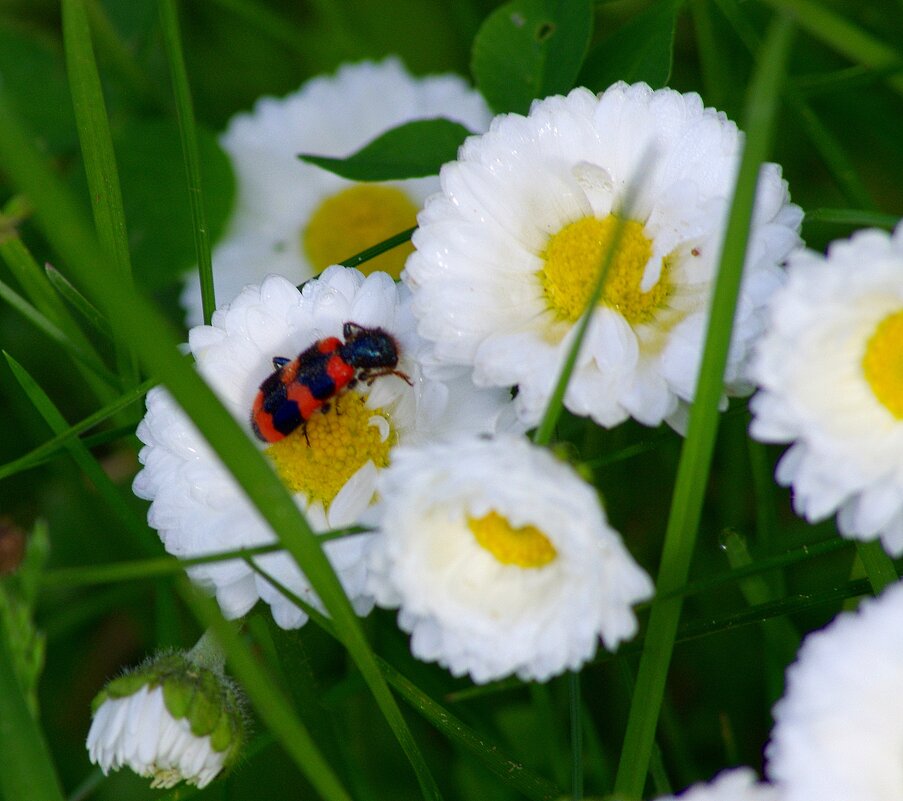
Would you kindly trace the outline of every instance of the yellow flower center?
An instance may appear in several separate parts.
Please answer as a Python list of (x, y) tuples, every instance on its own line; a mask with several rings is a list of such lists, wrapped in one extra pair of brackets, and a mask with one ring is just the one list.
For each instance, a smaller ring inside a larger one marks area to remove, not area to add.
[(865, 377), (875, 396), (897, 419), (903, 419), (903, 309), (889, 315), (881, 321), (868, 341), (862, 363)]
[(489, 514), (479, 519), (467, 518), (467, 524), (479, 544), (503, 564), (514, 565), (524, 568), (535, 568), (542, 567), (554, 560), (557, 555), (556, 549), (543, 532), (531, 525), (514, 528), (505, 517), (492, 510)]
[[(329, 266), (340, 262), (416, 224), (417, 208), (405, 192), (396, 188), (371, 184), (356, 184), (325, 199), (314, 212), (302, 234), (303, 248), (315, 271), (319, 272)], [(392, 249), (360, 265), (360, 269), (367, 274), (374, 271), (384, 271), (398, 279), (408, 255), (414, 250), (409, 242)]]
[[(586, 217), (568, 225), (551, 237), (543, 256), (545, 263), (539, 274), (547, 301), (560, 319), (576, 322), (585, 310), (605, 260), (618, 224), (618, 218), (611, 214), (604, 218)], [(646, 322), (652, 319), (672, 291), (667, 260), (663, 261), (660, 279), (648, 292), (642, 292), (640, 287), (645, 267), (652, 255), (652, 243), (645, 235), (641, 224), (633, 219), (623, 222), (617, 249), (610, 263), (600, 302), (615, 309), (631, 324)]]
[(389, 464), (389, 451), (397, 441), (397, 433), (390, 428), (389, 436), (383, 441), (378, 427), (369, 423), (374, 416), (388, 417), (381, 409), (370, 409), (365, 406), (365, 399), (355, 391), (346, 391), (331, 402), (327, 411), (319, 410), (312, 415), (305, 428), (300, 427), (283, 439), (269, 446), (266, 452), (273, 461), (282, 480), (292, 491), (306, 495), (310, 501), (320, 500), (327, 507), (354, 473), (370, 459), (378, 469)]

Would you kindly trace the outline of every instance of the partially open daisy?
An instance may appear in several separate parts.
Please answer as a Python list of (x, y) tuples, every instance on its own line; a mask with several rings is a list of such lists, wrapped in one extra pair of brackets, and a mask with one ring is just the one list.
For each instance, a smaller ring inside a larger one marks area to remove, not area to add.
[[(496, 117), (488, 133), (467, 139), (457, 161), (442, 167), (442, 192), (426, 201), (404, 276), (415, 293), (414, 310), (421, 334), (435, 343), (436, 357), (444, 362), (475, 365), (475, 381), (484, 385), (519, 385), (518, 411), (525, 420), (534, 424), (542, 413), (572, 339), (575, 324), (586, 307), (610, 242), (621, 220), (619, 244), (564, 402), (568, 409), (610, 427), (631, 416), (650, 426), (665, 420), (679, 426), (694, 393), (707, 316), (742, 139), (735, 125), (694, 95), (617, 83), (598, 97), (585, 89), (535, 102), (528, 117), (512, 114)], [(729, 393), (748, 392), (744, 370), (750, 342), (761, 331), (761, 307), (782, 278), (778, 264), (797, 242), (802, 211), (791, 204), (778, 165), (767, 164), (762, 169), (725, 385)], [(637, 198), (625, 211), (630, 182), (639, 179)]]
[[(416, 214), (426, 196), (438, 189), (436, 177), (395, 182), (358, 184), (298, 160), (299, 152), (346, 156), (387, 130), (413, 120), (445, 116), (479, 132), (485, 130), (491, 116), (481, 96), (456, 75), (440, 75), (414, 79), (395, 57), (378, 62), (343, 65), (335, 75), (315, 78), (287, 97), (259, 99), (252, 112), (235, 115), (220, 141), (236, 173), (236, 202), (227, 233), (214, 250), (213, 261), (216, 295), (223, 300), (236, 296), (244, 284), (260, 282), (268, 273), (280, 273), (297, 284), (328, 267), (416, 224)], [(411, 249), (407, 244), (366, 263), (366, 269), (386, 271), (397, 278)], [(188, 277), (182, 298), (190, 326), (202, 322), (200, 295), (196, 273)]]
[(632, 604), (650, 596), (653, 585), (645, 572), (636, 564), (608, 522), (594, 489), (549, 452), (512, 435), (495, 438), (460, 438), (453, 443), (397, 448), (390, 467), (379, 478), (381, 534), (372, 541), (370, 586), (379, 605), (399, 608), (398, 625), (412, 634), (411, 651), (420, 659), (439, 662), (456, 675), (467, 673), (478, 683), (515, 673), (523, 679), (545, 680), (567, 669), (575, 669), (593, 656), (600, 638), (610, 650), (637, 631)]
[(754, 414), (751, 435), (766, 442), (793, 442), (777, 466), (777, 482), (792, 487), (794, 509), (813, 523), (837, 511), (840, 533), (855, 539), (881, 539), (886, 549), (895, 555), (903, 554), (903, 226), (892, 235), (876, 230), (860, 231), (849, 240), (833, 242), (826, 255), (800, 250), (790, 259), (788, 284), (773, 297), (770, 328), (758, 346), (753, 365), (754, 377), (762, 389), (750, 402)]
[[(274, 372), (273, 358), (292, 359), (313, 344), (328, 337), (342, 337), (345, 322), (383, 330), (398, 346), (397, 374), (387, 374), (346, 389), (277, 443), (259, 442), (316, 531), (345, 527), (359, 521), (374, 499), (376, 476), (389, 463), (392, 446), (460, 432), (488, 432), (503, 423), (510, 396), (502, 391), (475, 390), (467, 372), (437, 380), (424, 375), (416, 356), (423, 345), (415, 330), (408, 291), (382, 272), (365, 276), (355, 270), (332, 266), (318, 279), (307, 282), (301, 292), (283, 277), (271, 276), (259, 286), (247, 286), (231, 305), (216, 312), (211, 326), (199, 326), (189, 331), (189, 345), (199, 370), (234, 416), (252, 433), (251, 414), (261, 383)], [(136, 432), (145, 445), (139, 456), (144, 467), (134, 480), (134, 492), (152, 502), (148, 517), (170, 553), (184, 557), (273, 542), (273, 534), (188, 419), (165, 390), (155, 389), (147, 395), (147, 414)], [(192, 578), (214, 588), (222, 609), (229, 618), (244, 615), (260, 596), (272, 606), (275, 621), (287, 629), (304, 624), (307, 616), (241, 560), (192, 567)], [(324, 548), (353, 603), (362, 614), (373, 605), (364, 587), (366, 534), (328, 541)], [(309, 602), (319, 605), (306, 579), (286, 554), (270, 554), (257, 560), (262, 568)]]
[(775, 725), (767, 751), (767, 772), (787, 801), (899, 801), (903, 794), (903, 661), (903, 585), (897, 584), (885, 590), (880, 598), (864, 600), (856, 613), (843, 613), (824, 629), (806, 637), (796, 662), (788, 669), (785, 695), (774, 708)]

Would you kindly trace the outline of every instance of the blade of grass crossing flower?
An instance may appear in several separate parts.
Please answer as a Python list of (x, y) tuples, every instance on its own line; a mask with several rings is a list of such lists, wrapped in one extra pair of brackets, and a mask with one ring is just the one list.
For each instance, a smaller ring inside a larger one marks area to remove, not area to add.
[[(776, 106), (793, 32), (793, 23), (783, 16), (775, 19), (770, 25), (749, 90), (744, 118), (746, 138), (726, 231), (697, 387), (678, 469), (657, 584), (657, 594), (669, 593), (686, 584), (711, 463), (718, 421), (718, 403), (723, 390), (723, 379), (737, 295), (739, 290), (759, 168), (769, 152)], [(681, 598), (656, 599), (652, 606), (614, 790), (627, 799), (639, 799), (643, 793), (665, 685), (682, 606)]]
[[(561, 797), (561, 792), (555, 785), (526, 768), (520, 763), (508, 757), (493, 743), (473, 730), (425, 693), (382, 658), (377, 656), (377, 663), (389, 683), (410, 705), (439, 731), (474, 755), (507, 784), (535, 801), (550, 801)], [(249, 565), (258, 575), (264, 578), (280, 593), (308, 615), (310, 619), (331, 636), (337, 636), (331, 621), (251, 560), (247, 560)]]
[[(824, 6), (811, 0), (764, 0), (767, 4), (782, 12), (792, 15), (798, 25), (830, 47), (853, 61), (877, 69), (888, 67), (898, 70), (903, 68), (903, 54)], [(885, 76), (885, 82), (898, 93), (903, 94), (903, 74), (892, 71)]]
[(111, 404), (99, 410), (82, 421), (62, 431), (53, 438), (25, 455), (0, 467), (0, 479), (6, 478), (19, 472), (36, 466), (61, 451), (71, 439), (112, 417), (120, 411), (141, 399), (155, 382), (147, 381), (127, 393)]
[(187, 176), (188, 192), (194, 229), (196, 253), (201, 292), (204, 322), (209, 325), (215, 306), (211, 250), (204, 206), (199, 156), (192, 99), (182, 51), (181, 38), (175, 0), (160, 0), (159, 7), (164, 43), (171, 74), (177, 115)]
[(37, 721), (31, 715), (14, 670), (13, 652), (9, 641), (10, 633), (0, 614), (0, 752), (3, 756), (0, 772), (0, 795), (8, 799), (28, 799), (32, 801), (63, 801), (63, 794), (50, 753)]
[[(343, 643), (357, 665), (410, 762), (418, 765), (417, 777), (430, 775), (422, 756), (378, 668), (357, 617), (314, 534), (289, 493), (245, 432), (178, 351), (176, 336), (168, 322), (126, 282), (110, 281), (96, 266), (104, 256), (75, 203), (49, 169), (5, 101), (0, 86), (0, 160), (14, 184), (31, 197), (37, 210), (37, 220), (49, 242), (66, 258), (76, 278), (96, 297), (118, 336), (131, 342), (149, 372), (158, 376), (193, 421), (298, 564), (303, 564), (304, 572), (332, 617)], [(421, 786), (426, 798), (440, 798), (434, 782)]]
[(5, 283), (0, 280), (0, 298), (42, 333), (60, 346), (75, 360), (106, 384), (108, 388), (117, 388), (120, 379), (103, 364), (92, 350), (85, 350), (37, 309)]
[[(575, 329), (574, 337), (563, 364), (556, 383), (540, 423), (533, 436), (533, 442), (538, 445), (548, 445), (552, 438), (555, 426), (562, 412), (564, 399), (569, 381), (577, 361), (581, 347), (596, 307), (602, 295), (607, 275), (618, 249), (626, 225), (627, 214), (620, 214), (617, 219), (610, 244), (602, 258), (600, 271), (585, 309)], [(629, 208), (629, 203), (624, 204)]]
[(108, 322), (102, 314), (52, 265), (48, 264), (45, 268), (46, 276), (53, 287), (92, 327), (106, 338), (112, 340), (113, 335)]
[(239, 636), (233, 625), (224, 618), (215, 602), (199, 593), (185, 578), (179, 582), (181, 596), (194, 613), (215, 635), (225, 652), (230, 671), (238, 680), (267, 725), (322, 797), (331, 801), (351, 801), (351, 798), (322, 756), (310, 734), (292, 710), (291, 702), (278, 688), (278, 684), (255, 658), (247, 644)]
[[(131, 266), (126, 226), (118, 174), (100, 78), (95, 60), (88, 21), (82, 0), (62, 0), (63, 37), (69, 83), (97, 234), (105, 254), (107, 266), (113, 269), (120, 280), (131, 283)], [(137, 384), (137, 365), (131, 349), (126, 342), (118, 340), (116, 344), (117, 354), (117, 368), (126, 386)]]
[(383, 253), (407, 242), (411, 239), (413, 233), (416, 229), (416, 226), (399, 233), (341, 262), (344, 267), (356, 267), (365, 262), (375, 258)]

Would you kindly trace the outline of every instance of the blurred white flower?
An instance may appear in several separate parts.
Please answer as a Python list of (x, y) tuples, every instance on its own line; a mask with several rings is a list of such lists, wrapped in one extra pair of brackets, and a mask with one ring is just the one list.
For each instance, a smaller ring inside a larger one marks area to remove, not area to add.
[[(355, 183), (297, 159), (300, 152), (339, 157), (349, 155), (387, 130), (418, 119), (447, 117), (477, 132), (486, 130), (491, 115), (483, 99), (458, 76), (442, 75), (414, 78), (396, 57), (380, 61), (344, 65), (333, 75), (316, 77), (285, 98), (260, 98), (252, 112), (235, 115), (220, 140), (236, 174), (236, 202), (226, 233), (214, 249), (213, 262), (216, 296), (221, 303), (237, 295), (245, 284), (261, 282), (268, 273), (278, 273), (297, 284), (379, 242), (416, 224), (416, 214), (426, 197), (439, 188), (437, 177), (382, 183)], [(366, 271), (385, 270), (397, 278), (412, 247), (407, 243), (363, 265)], [(187, 277), (182, 299), (190, 326), (202, 322), (200, 291), (196, 271)]]
[(880, 598), (864, 600), (855, 613), (843, 613), (821, 631), (807, 636), (796, 661), (788, 670), (785, 695), (773, 709), (775, 726), (766, 751), (768, 776), (774, 781), (786, 801), (899, 801), (903, 796), (903, 650), (903, 584), (898, 583), (886, 589)]

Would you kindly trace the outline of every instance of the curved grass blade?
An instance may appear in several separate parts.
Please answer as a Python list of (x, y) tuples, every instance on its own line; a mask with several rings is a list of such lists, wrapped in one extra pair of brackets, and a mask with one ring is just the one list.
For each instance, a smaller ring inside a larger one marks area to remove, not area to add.
[[(117, 168), (100, 79), (94, 55), (87, 15), (82, 0), (62, 0), (63, 38), (70, 89), (97, 234), (104, 253), (121, 281), (131, 284), (131, 266), (127, 233)], [(126, 386), (137, 384), (137, 364), (128, 344), (118, 339), (116, 345), (118, 370)]]
[(192, 216), (201, 293), (204, 323), (209, 324), (216, 306), (214, 292), (212, 261), (207, 223), (204, 207), (200, 167), (200, 161), (192, 100), (182, 50), (177, 12), (174, 0), (160, 0), (159, 6), (164, 44), (172, 77), (173, 89), (187, 177), (187, 186)]
[[(759, 168), (769, 151), (777, 100), (794, 29), (791, 21), (781, 16), (771, 23), (749, 91), (745, 116), (746, 143), (743, 150), (716, 283), (694, 404), (691, 409), (687, 437), (682, 449), (657, 583), (657, 593), (664, 595), (685, 585), (689, 571), (713, 452), (718, 422), (718, 409), (737, 295), (739, 290)], [(657, 599), (653, 602), (614, 790), (629, 800), (642, 797), (682, 605), (681, 598)]]
[[(81, 211), (50, 170), (5, 102), (0, 86), (0, 158), (12, 182), (31, 197), (37, 210), (37, 219), (46, 238), (67, 260), (77, 278), (98, 300), (118, 336), (132, 343), (147, 369), (164, 382), (292, 556), (302, 568), (333, 619), (343, 643), (361, 671), (390, 726), (419, 777), (430, 772), (375, 661), (357, 617), (317, 539), (285, 487), (247, 435), (198, 374), (178, 353), (176, 336), (167, 321), (126, 282), (119, 282), (104, 268), (104, 254), (82, 218)], [(441, 797), (433, 781), (421, 788), (426, 798), (433, 799)]]

